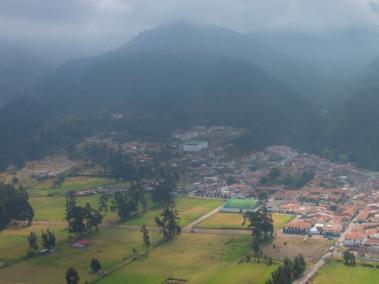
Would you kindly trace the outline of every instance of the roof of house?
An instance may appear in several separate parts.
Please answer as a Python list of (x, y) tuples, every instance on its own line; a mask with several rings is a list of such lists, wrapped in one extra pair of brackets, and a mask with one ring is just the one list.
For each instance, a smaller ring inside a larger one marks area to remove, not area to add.
[(296, 228), (305, 229), (309, 229), (311, 228), (311, 224), (310, 223), (303, 220), (296, 219), (292, 221), (285, 225), (285, 228)]
[(345, 237), (345, 240), (364, 240), (366, 238), (366, 234), (362, 232), (356, 231), (350, 231), (352, 232), (348, 232)]

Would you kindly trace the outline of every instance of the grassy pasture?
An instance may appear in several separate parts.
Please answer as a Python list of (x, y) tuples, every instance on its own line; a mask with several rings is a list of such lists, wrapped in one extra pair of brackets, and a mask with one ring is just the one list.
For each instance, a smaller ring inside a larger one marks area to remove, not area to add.
[[(62, 196), (46, 196), (44, 197), (30, 197), (30, 202), (34, 210), (35, 216), (34, 221), (61, 222), (65, 222), (64, 218), (65, 214), (65, 208), (66, 198)], [(98, 203), (99, 195), (94, 196), (78, 197), (77, 198), (78, 205), (84, 206), (86, 202), (89, 202), (93, 208), (98, 208)], [(116, 221), (118, 218), (115, 213), (108, 211), (103, 221), (105, 223)]]
[[(95, 277), (90, 270), (89, 264), (92, 258), (98, 258), (105, 270), (109, 269), (132, 255), (132, 249), (135, 248), (139, 251), (142, 251), (142, 243), (140, 231), (121, 228), (103, 228), (98, 233), (94, 232), (88, 239), (92, 242), (87, 249), (72, 249), (68, 243), (63, 243), (57, 247), (55, 251), (49, 256), (38, 256), (15, 264), (0, 270), (0, 283), (8, 284), (15, 283), (58, 283), (56, 284), (65, 283), (64, 276), (65, 270), (71, 266), (75, 267), (79, 272), (82, 283)], [(153, 240), (158, 240), (157, 236), (153, 234)]]
[[(176, 208), (178, 211), (181, 218), (180, 223), (181, 226), (184, 226), (197, 219), (203, 215), (216, 208), (222, 204), (222, 200), (205, 199), (185, 197), (178, 197), (176, 200)], [(159, 208), (157, 209), (151, 209), (144, 213), (128, 221), (127, 224), (132, 225), (141, 225), (145, 224), (149, 226), (155, 226), (154, 218), (160, 215), (163, 209)]]
[(249, 263), (238, 264), (239, 259), (249, 251), (250, 236), (238, 236), (207, 234), (196, 234), (184, 233), (178, 238), (151, 251), (147, 258), (134, 262), (126, 266), (121, 270), (110, 275), (101, 281), (102, 284), (121, 283), (152, 283), (163, 283), (167, 278), (185, 279), (192, 283), (262, 283), (269, 278), (271, 272), (276, 268), (277, 264), (269, 266), (265, 264)]
[[(243, 229), (248, 227), (246, 226), (242, 226), (243, 216), (239, 213), (220, 213), (215, 214), (203, 222), (198, 226), (201, 228), (224, 229)], [(291, 215), (274, 213), (272, 215), (274, 226), (276, 229), (280, 229), (287, 223), (291, 221), (295, 217)]]
[(52, 226), (42, 225), (34, 225), (27, 227), (13, 227), (0, 231), (0, 263), (11, 263), (15, 261), (19, 260), (25, 257), (28, 249), (28, 244), (27, 237), (32, 231), (37, 233), (38, 236), (40, 236), (41, 231), (48, 229), (48, 228), (54, 232), (58, 242), (66, 239), (67, 235), (63, 226)]
[(325, 284), (329, 283), (338, 284), (374, 284), (379, 283), (379, 269), (363, 266), (358, 264), (354, 267), (346, 266), (340, 262), (332, 261), (322, 268), (314, 280), (314, 284)]

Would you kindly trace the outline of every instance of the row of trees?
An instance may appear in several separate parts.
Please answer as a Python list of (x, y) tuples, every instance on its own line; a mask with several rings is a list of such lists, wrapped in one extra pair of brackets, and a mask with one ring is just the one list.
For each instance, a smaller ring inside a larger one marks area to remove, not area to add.
[(75, 158), (79, 157), (91, 164), (101, 165), (109, 176), (113, 177), (117, 180), (132, 181), (139, 181), (145, 178), (154, 179), (160, 174), (160, 170), (163, 164), (165, 164), (168, 160), (172, 158), (173, 154), (170, 147), (166, 145), (162, 145), (160, 149), (155, 152), (151, 151), (148, 155), (152, 158), (142, 163), (140, 163), (137, 156), (123, 152), (121, 148), (117, 149), (104, 145), (89, 144), (79, 150), (78, 149)]
[(34, 213), (33, 209), (30, 205), (28, 195), (26, 191), (22, 186), (17, 188), (12, 185), (7, 185), (0, 182), (0, 230), (10, 223), (12, 220), (23, 221), (28, 222), (29, 225), (32, 222), (34, 217)]
[(273, 185), (282, 184), (290, 188), (297, 189), (298, 189), (306, 185), (309, 181), (313, 179), (314, 175), (314, 171), (308, 171), (308, 170), (290, 175), (287, 174), (283, 175), (283, 174), (279, 168), (275, 167), (270, 170), (270, 171), (267, 176), (262, 177), (260, 180), (260, 184), (263, 185)]
[(306, 267), (306, 264), (303, 255), (299, 255), (295, 257), (293, 261), (289, 258), (285, 258), (283, 264), (278, 267), (271, 275), (271, 279), (267, 280), (265, 284), (290, 284), (295, 280), (301, 277), (301, 276), (304, 272)]
[(82, 238), (84, 233), (89, 231), (94, 228), (97, 230), (102, 221), (103, 217), (99, 210), (91, 208), (91, 204), (87, 202), (85, 206), (83, 207), (77, 205), (76, 197), (73, 192), (68, 192), (66, 196), (66, 211), (65, 218), (68, 223), (68, 230), (70, 233), (74, 233), (77, 238)]
[[(55, 248), (56, 242), (56, 238), (53, 232), (48, 229), (47, 228), (47, 232), (43, 231), (41, 233), (41, 243), (43, 248), (48, 249), (50, 250)], [(36, 233), (35, 232), (31, 232), (29, 236), (27, 236), (28, 244), (29, 244), (29, 248), (34, 254), (38, 249), (38, 237)]]

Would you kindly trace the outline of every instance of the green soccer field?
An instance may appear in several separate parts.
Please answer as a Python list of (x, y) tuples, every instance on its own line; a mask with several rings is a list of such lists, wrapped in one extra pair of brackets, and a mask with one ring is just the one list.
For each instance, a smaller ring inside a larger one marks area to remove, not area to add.
[(228, 199), (225, 205), (224, 204), (224, 208), (229, 208), (246, 209), (252, 209), (256, 208), (258, 201), (254, 199)]

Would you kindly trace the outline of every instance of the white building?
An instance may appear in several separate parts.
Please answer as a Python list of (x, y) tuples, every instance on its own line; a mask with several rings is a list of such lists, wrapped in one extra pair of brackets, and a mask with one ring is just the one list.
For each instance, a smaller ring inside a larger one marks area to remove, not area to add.
[(207, 141), (203, 141), (191, 140), (186, 142), (185, 142), (182, 147), (184, 152), (199, 152), (203, 150), (204, 149), (208, 148), (208, 143)]

